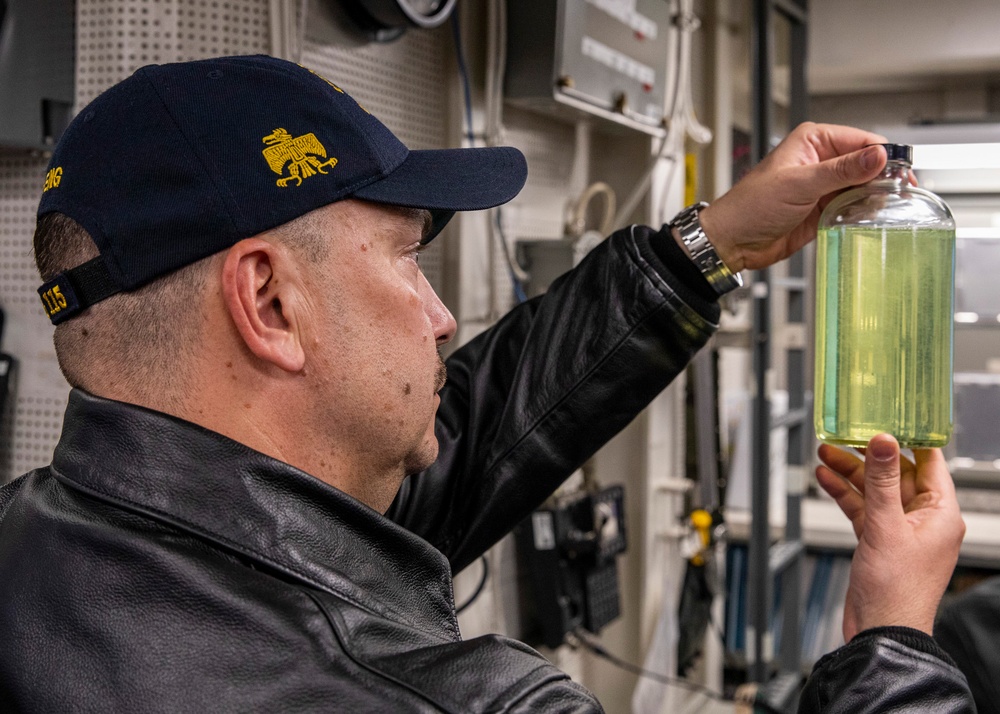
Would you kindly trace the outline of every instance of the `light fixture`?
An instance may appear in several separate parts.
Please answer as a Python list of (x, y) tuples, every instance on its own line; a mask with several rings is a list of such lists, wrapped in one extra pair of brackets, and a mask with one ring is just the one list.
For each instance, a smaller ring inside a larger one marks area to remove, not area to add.
[(896, 125), (872, 126), (872, 130), (889, 138), (893, 142), (913, 145), (913, 166), (922, 186), (938, 193), (996, 193), (1000, 180), (1000, 121), (984, 121), (923, 122), (904, 126)]
[(913, 167), (917, 170), (955, 170), (1000, 169), (1000, 143), (944, 143), (932, 144), (915, 145)]

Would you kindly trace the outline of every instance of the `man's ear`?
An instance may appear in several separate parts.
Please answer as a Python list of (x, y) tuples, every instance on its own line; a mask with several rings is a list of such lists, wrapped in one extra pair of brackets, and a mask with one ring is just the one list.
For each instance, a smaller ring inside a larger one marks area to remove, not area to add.
[(282, 246), (257, 238), (249, 238), (238, 242), (228, 250), (222, 270), (221, 280), (224, 303), (239, 334), (251, 352), (259, 358), (289, 372), (298, 372), (304, 367), (305, 361), (296, 302), (298, 281), (294, 261), (289, 251)]

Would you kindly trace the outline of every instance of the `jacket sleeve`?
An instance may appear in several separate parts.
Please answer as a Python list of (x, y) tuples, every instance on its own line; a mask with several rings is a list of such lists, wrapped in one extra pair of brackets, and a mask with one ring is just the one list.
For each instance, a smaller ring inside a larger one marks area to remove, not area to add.
[[(449, 380), (442, 391), (436, 427), (440, 457), (429, 469), (406, 479), (387, 516), (429, 541), (448, 557), (455, 573), (465, 567), (523, 519), (604, 443), (627, 425), (682, 369), (713, 333), (719, 316), (719, 304), (691, 285), (690, 264), (668, 233), (634, 225), (616, 233), (592, 251), (580, 265), (553, 283), (546, 294), (516, 307), (497, 324), (457, 351), (447, 362)], [(671, 256), (679, 256), (679, 264), (670, 269)]]
[(800, 698), (799, 714), (882, 714), (890, 712), (934, 712), (938, 714), (976, 713), (976, 708), (965, 677), (931, 637), (920, 631), (903, 627), (887, 627), (868, 630), (858, 634), (847, 644), (822, 658), (817, 662)]
[(966, 676), (980, 712), (996, 712), (1000, 707), (1000, 683), (996, 674), (1000, 671), (1000, 577), (993, 576), (951, 599), (941, 608), (934, 632), (935, 639), (956, 663)]

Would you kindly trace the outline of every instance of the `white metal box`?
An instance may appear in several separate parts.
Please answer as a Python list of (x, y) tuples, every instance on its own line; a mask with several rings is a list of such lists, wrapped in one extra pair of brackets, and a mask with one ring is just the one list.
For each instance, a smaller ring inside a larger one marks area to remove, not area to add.
[(665, 0), (508, 0), (508, 31), (505, 94), (508, 100), (527, 108), (570, 117), (579, 116), (580, 111), (598, 115), (617, 123), (653, 134), (662, 134), (670, 52), (673, 42), (671, 4)]

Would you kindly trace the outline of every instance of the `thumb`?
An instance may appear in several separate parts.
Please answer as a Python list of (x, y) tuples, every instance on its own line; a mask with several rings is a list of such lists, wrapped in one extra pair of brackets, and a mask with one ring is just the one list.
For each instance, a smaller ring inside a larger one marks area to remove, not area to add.
[(807, 193), (809, 201), (815, 201), (825, 195), (864, 183), (874, 178), (880, 173), (886, 162), (886, 155), (884, 147), (875, 145), (811, 165), (800, 167), (799, 187)]
[(870, 440), (865, 452), (864, 477), (866, 512), (866, 527), (874, 522), (892, 529), (904, 516), (901, 495), (900, 452), (898, 442), (890, 434), (880, 434)]

